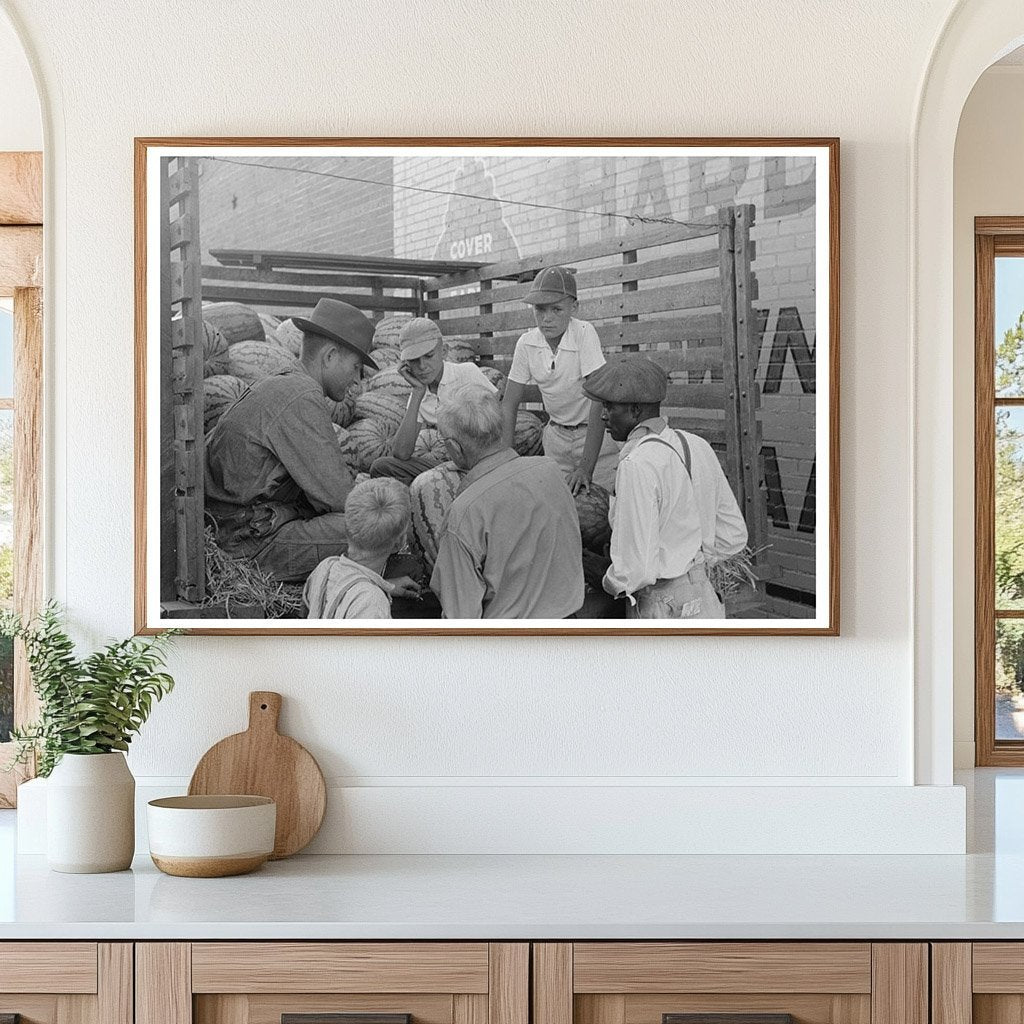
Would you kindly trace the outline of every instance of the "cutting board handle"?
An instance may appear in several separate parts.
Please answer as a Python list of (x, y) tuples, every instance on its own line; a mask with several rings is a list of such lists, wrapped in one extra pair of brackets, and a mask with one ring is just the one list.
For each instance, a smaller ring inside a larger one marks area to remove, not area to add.
[(248, 731), (253, 732), (277, 732), (279, 717), (282, 705), (282, 694), (270, 691), (251, 691), (249, 697), (249, 722)]

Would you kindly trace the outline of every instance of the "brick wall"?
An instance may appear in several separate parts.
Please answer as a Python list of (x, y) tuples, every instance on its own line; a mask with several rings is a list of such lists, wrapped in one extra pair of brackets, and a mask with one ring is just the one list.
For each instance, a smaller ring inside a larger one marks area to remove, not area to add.
[(387, 157), (265, 157), (257, 154), (232, 158), (247, 163), (247, 167), (217, 159), (201, 160), (201, 238), (205, 261), (211, 249), (234, 248), (393, 256), (394, 216), (392, 197), (392, 160)]

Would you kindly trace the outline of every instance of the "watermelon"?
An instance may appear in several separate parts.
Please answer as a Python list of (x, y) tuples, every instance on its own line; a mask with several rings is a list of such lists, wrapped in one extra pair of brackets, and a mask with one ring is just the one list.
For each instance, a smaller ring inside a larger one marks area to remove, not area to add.
[(541, 454), (543, 445), (543, 426), (539, 418), (531, 412), (521, 411), (517, 414), (513, 445), (517, 453), (522, 456), (531, 456)]
[(583, 547), (603, 555), (606, 544), (610, 541), (611, 531), (609, 519), (609, 495), (606, 489), (592, 482), (588, 491), (582, 490), (575, 495), (575, 502), (580, 524)]
[(230, 302), (204, 304), (202, 314), (204, 320), (223, 334), (229, 345), (242, 341), (255, 340), (262, 341), (266, 339), (266, 332), (258, 314), (251, 308), (240, 303)]
[(258, 313), (257, 315), (264, 328), (266, 339), (270, 340), (274, 340), (277, 329), (282, 322), (280, 318), (267, 313)]
[(395, 365), (400, 362), (400, 354), (398, 349), (390, 348), (377, 348), (370, 351), (369, 355), (381, 369), (390, 366)]
[(249, 340), (233, 343), (229, 349), (229, 368), (231, 374), (248, 381), (254, 381), (274, 374), (295, 365), (295, 359), (276, 342)]
[(501, 370), (493, 366), (481, 366), (480, 368), (485, 377), (494, 385), (497, 390), (499, 400), (503, 398), (507, 383), (507, 377)]
[(237, 377), (228, 375), (212, 375), (203, 380), (204, 404), (204, 431), (208, 434), (220, 417), (240, 396), (248, 386), (247, 382)]
[(204, 377), (228, 374), (230, 365), (228, 341), (220, 331), (204, 319), (203, 323), (204, 333)]
[(425, 427), (420, 430), (416, 440), (412, 456), (420, 458), (430, 456), (441, 459), (447, 459), (447, 447), (442, 437), (436, 428)]
[(373, 391), (360, 393), (355, 402), (354, 412), (356, 420), (368, 418), (376, 418), (391, 425), (392, 433), (396, 432), (405, 414), (407, 400), (399, 396), (380, 391)]
[(374, 418), (364, 418), (355, 420), (348, 429), (348, 438), (344, 450), (353, 468), (367, 472), (376, 459), (390, 454), (392, 440), (396, 428), (390, 423)]
[(388, 393), (402, 397), (406, 402), (413, 387), (401, 375), (395, 367), (388, 367), (373, 374), (363, 382), (362, 389), (364, 393), (379, 392)]
[(396, 315), (384, 317), (376, 323), (372, 341), (371, 349), (387, 348), (397, 350), (401, 348), (399, 338), (402, 327), (412, 318), (407, 315), (402, 316)]
[(411, 484), (410, 493), (414, 533), (423, 551), (428, 566), (431, 570), (436, 560), (445, 520), (462, 479), (462, 475), (453, 463), (449, 461), (418, 475)]
[(468, 339), (456, 339), (444, 342), (444, 357), (446, 361), (458, 363), (469, 362), (475, 362), (478, 356), (476, 343)]
[(282, 322), (275, 331), (274, 340), (297, 358), (300, 356), (303, 337), (303, 333), (290, 318)]

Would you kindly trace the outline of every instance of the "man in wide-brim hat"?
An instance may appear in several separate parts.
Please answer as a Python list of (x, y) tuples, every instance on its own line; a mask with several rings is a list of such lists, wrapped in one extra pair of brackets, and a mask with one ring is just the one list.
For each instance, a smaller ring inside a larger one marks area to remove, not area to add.
[(219, 419), (206, 440), (206, 509), (217, 521), (217, 545), (235, 557), (250, 557), (277, 581), (303, 581), (323, 558), (346, 552), (347, 542), (343, 509), (354, 478), (340, 450), (325, 398), (340, 402), (364, 365), (378, 369), (370, 354), (374, 327), (358, 309), (340, 300), (321, 298), (309, 318), (294, 317), (292, 322), (304, 332), (300, 356), (294, 366), (252, 384)]

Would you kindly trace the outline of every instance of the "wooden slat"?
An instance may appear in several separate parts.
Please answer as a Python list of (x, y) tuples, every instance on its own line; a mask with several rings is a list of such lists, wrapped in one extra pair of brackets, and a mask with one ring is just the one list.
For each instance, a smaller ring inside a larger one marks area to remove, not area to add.
[(190, 944), (173, 942), (166, 943), (142, 942), (135, 945), (135, 1024), (192, 1024), (192, 993)]
[(972, 1024), (1024, 1024), (1024, 996), (1004, 994), (975, 994), (972, 1000)]
[(721, 382), (690, 384), (669, 384), (664, 402), (665, 407), (675, 408), (721, 410), (725, 406), (726, 394), (726, 385)]
[(43, 164), (41, 152), (2, 152), (0, 156), (0, 225), (40, 225), (43, 221)]
[(414, 297), (387, 296), (382, 294), (337, 292), (322, 288), (308, 290), (249, 287), (241, 285), (227, 286), (206, 285), (203, 289), (203, 300), (214, 302), (223, 301), (236, 301), (250, 306), (273, 307), (314, 307), (319, 298), (326, 297), (337, 299), (363, 310), (409, 312), (414, 314), (419, 311), (418, 299)]
[[(624, 344), (638, 345), (641, 350), (654, 345), (706, 340), (714, 346), (721, 347), (721, 314), (717, 313), (697, 314), (672, 318), (667, 317), (630, 323), (616, 321), (594, 324), (605, 353), (619, 351)], [(511, 358), (516, 342), (523, 332), (517, 331), (511, 333), (499, 334), (487, 339), (481, 338), (477, 339), (477, 350), (481, 355), (504, 354)], [(461, 335), (447, 330), (446, 321), (440, 319), (437, 324), (445, 337)]]
[(871, 991), (871, 946), (866, 943), (632, 943), (577, 943), (574, 947), (574, 992), (581, 993), (706, 992), (805, 992), (866, 993)]
[(448, 992), (488, 992), (488, 952), (486, 943), (409, 943), (195, 943), (192, 948), (192, 979), (194, 992)]
[[(731, 1014), (791, 1014), (799, 1024), (870, 1024), (870, 996), (866, 994), (847, 995), (794, 993), (772, 994), (761, 993), (751, 994), (661, 993), (655, 994), (632, 995), (625, 997), (625, 1015), (623, 1024), (649, 1024), (653, 1021), (660, 1022), (664, 1013)], [(605, 999), (614, 997), (601, 996), (586, 998)]]
[(1024, 993), (1024, 944), (1016, 942), (981, 942), (973, 944), (973, 992), (978, 993)]
[[(459, 993), (452, 996), (452, 1024), (488, 1024), (488, 997), (484, 994), (467, 994)], [(420, 1019), (417, 1014), (417, 1024)]]
[(55, 1024), (99, 1024), (97, 1017), (97, 1001), (95, 997), (89, 996), (61, 994), (57, 998), (55, 1006), (56, 1010)]
[(872, 964), (872, 1024), (929, 1024), (929, 980), (928, 947), (923, 943), (874, 943), (871, 948)]
[[(227, 994), (196, 996), (193, 1000), (193, 1024), (251, 1024), (252, 1017), (250, 997), (245, 994)], [(281, 1024), (282, 1006), (279, 998), (270, 1009), (270, 1021), (274, 1024)], [(296, 996), (289, 996), (286, 1009), (290, 1012), (302, 1012), (295, 1003)]]
[(134, 955), (132, 943), (99, 943), (98, 948), (98, 968), (97, 1019), (100, 1024), (134, 1024)]
[(489, 943), (488, 1019), (490, 1024), (529, 1024), (530, 967), (528, 943), (505, 943)]
[[(719, 281), (715, 279), (662, 288), (655, 288), (586, 300), (581, 303), (579, 316), (586, 320), (598, 320), (606, 318), (715, 307), (721, 302), (722, 291)], [(441, 318), (438, 322), (443, 334), (477, 334), (485, 332), (496, 333), (527, 330), (534, 326), (534, 316), (530, 307), (484, 315)]]
[[(380, 281), (380, 277), (366, 274), (266, 270), (261, 268), (227, 267), (204, 264), (202, 268), (203, 281), (225, 281), (251, 285), (271, 285), (336, 289), (347, 288), (370, 288), (372, 280)], [(389, 277), (384, 282), (386, 289), (410, 290), (418, 292), (421, 278), (413, 277)]]
[[(575, 276), (581, 302), (586, 302), (588, 290), (622, 284), (686, 274), (718, 267), (717, 249), (709, 249), (635, 263), (628, 263), (592, 270), (579, 270)], [(451, 295), (443, 295), (428, 301), (425, 308), (428, 312), (479, 306), (480, 293), (462, 293)], [(491, 289), (489, 300), (491, 304), (520, 302), (533, 286), (531, 281)], [(480, 283), (492, 284), (489, 280)]]
[(931, 1024), (972, 1024), (972, 949), (970, 943), (932, 943), (931, 948)]
[(93, 942), (4, 942), (0, 948), (0, 993), (42, 993), (93, 994), (97, 992), (97, 944)]
[(533, 1024), (573, 1024), (573, 951), (571, 943), (533, 943)]
[(526, 273), (535, 273), (550, 265), (574, 265), (578, 262), (622, 253), (629, 250), (649, 248), (716, 234), (718, 225), (710, 221), (706, 224), (693, 227), (681, 226), (666, 226), (630, 231), (616, 238), (544, 253), (518, 260), (487, 264), (475, 270), (427, 279), (424, 283), (425, 290), (433, 291), (483, 280), (507, 279), (514, 280)]
[(573, 1000), (575, 1020), (575, 1024), (624, 1024), (625, 1018), (625, 997), (621, 995), (603, 995), (581, 994), (574, 996)]
[(41, 288), (43, 283), (43, 236), (41, 227), (3, 226), (0, 230), (0, 297), (12, 297), (16, 288)]

